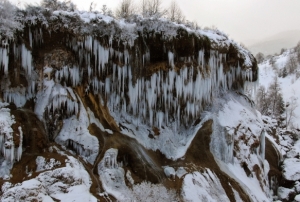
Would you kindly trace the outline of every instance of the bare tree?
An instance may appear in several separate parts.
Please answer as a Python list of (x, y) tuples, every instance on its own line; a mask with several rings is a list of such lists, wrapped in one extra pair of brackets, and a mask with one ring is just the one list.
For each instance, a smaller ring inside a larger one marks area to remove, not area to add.
[(107, 5), (102, 5), (102, 6), (101, 10), (102, 14), (110, 16), (113, 16), (111, 9), (108, 8)]
[(161, 5), (162, 4), (162, 0), (143, 0), (142, 3), (141, 8), (142, 6), (142, 15), (145, 17), (161, 17), (167, 14), (167, 10), (163, 9)]
[(77, 9), (75, 4), (70, 0), (59, 1), (57, 0), (42, 0), (42, 1), (41, 5), (46, 8), (54, 10), (58, 10), (71, 11), (75, 11)]
[(282, 54), (286, 51), (288, 50), (286, 48), (282, 48), (280, 52), (280, 54)]
[(259, 63), (263, 62), (264, 58), (264, 54), (260, 52), (258, 53), (257, 53), (255, 57), (258, 63)]
[(268, 110), (267, 93), (267, 92), (264, 86), (259, 86), (258, 91), (257, 89), (256, 100), (256, 106), (257, 110), (261, 112), (261, 113), (265, 115), (266, 114)]
[(170, 8), (169, 8), (167, 16), (168, 16), (168, 19), (174, 22), (181, 23), (183, 23), (185, 18), (182, 12), (177, 3), (173, 0), (171, 3)]
[(90, 4), (89, 11), (90, 12), (94, 11), (97, 5), (96, 3), (92, 1)]
[(288, 73), (290, 74), (294, 73), (297, 68), (297, 59), (296, 55), (295, 55), (292, 53), (290, 53), (290, 54), (287, 61), (286, 66)]
[(300, 43), (299, 41), (296, 47), (295, 46), (295, 50), (297, 57), (298, 63), (300, 63)]
[(295, 109), (298, 107), (297, 100), (298, 98), (293, 96), (291, 97), (289, 102), (287, 102), (286, 107), (286, 128), (287, 128), (292, 124), (292, 120), (296, 117), (295, 113)]
[(122, 0), (118, 7), (117, 6), (116, 13), (116, 17), (119, 18), (125, 18), (125, 19), (133, 15), (136, 11), (135, 6), (132, 0)]
[(268, 93), (268, 99), (270, 112), (273, 117), (278, 117), (276, 116), (281, 115), (277, 112), (279, 111), (278, 108), (279, 107), (278, 102), (280, 95), (281, 97), (281, 92), (280, 94), (281, 89), (279, 83), (277, 75), (276, 77), (275, 75), (273, 83), (269, 86)]

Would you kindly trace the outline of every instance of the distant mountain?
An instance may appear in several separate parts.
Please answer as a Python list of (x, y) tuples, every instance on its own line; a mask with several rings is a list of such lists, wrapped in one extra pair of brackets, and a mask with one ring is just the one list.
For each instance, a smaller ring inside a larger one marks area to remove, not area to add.
[(254, 55), (260, 52), (264, 53), (266, 55), (278, 53), (280, 52), (281, 48), (291, 48), (295, 46), (300, 39), (300, 30), (292, 30), (290, 31), (282, 32), (264, 39), (252, 44), (253, 45), (248, 45), (248, 48)]

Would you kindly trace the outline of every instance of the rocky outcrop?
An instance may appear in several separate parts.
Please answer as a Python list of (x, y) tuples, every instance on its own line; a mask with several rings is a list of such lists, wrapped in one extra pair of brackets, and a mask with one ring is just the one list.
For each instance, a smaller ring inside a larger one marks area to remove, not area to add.
[[(164, 19), (134, 17), (127, 20), (116, 20), (98, 13), (58, 11), (36, 7), (17, 12), (22, 18), (23, 30), (16, 33), (15, 38), (0, 46), (0, 58), (1, 100), (11, 103), (12, 107), (18, 108), (16, 118), (18, 124), (23, 124), (21, 110), (36, 114), (35, 121), (40, 128), (30, 131), (40, 138), (38, 144), (31, 142), (27, 135), (22, 140), (29, 147), (27, 151), (33, 151), (45, 154), (37, 148), (50, 144), (58, 144), (71, 155), (79, 156), (78, 160), (89, 172), (93, 181), (93, 185), (87, 184), (95, 196), (104, 189), (119, 200), (135, 194), (137, 190), (147, 187), (159, 188), (159, 193), (170, 193), (164, 188), (143, 182), (159, 183), (170, 189), (176, 189), (183, 199), (188, 200), (188, 189), (202, 189), (210, 187), (199, 183), (199, 179), (206, 179), (208, 183), (212, 183), (218, 187), (206, 193), (217, 194), (221, 189), (222, 194), (211, 199), (242, 200), (249, 201), (254, 191), (240, 181), (224, 169), (246, 169), (260, 187), (260, 194), (268, 191), (267, 172), (264, 154), (264, 138), (260, 121), (257, 114), (251, 110), (251, 105), (243, 94), (244, 88), (250, 82), (256, 82), (258, 69), (254, 57), (246, 50), (218, 30), (195, 30), (187, 26), (169, 22)], [(224, 119), (236, 106), (237, 122), (228, 124)], [(173, 173), (169, 177), (164, 176), (164, 168), (169, 168)], [(207, 196), (200, 191), (197, 197), (204, 200)], [(38, 186), (42, 186), (44, 182), (39, 178)], [(251, 122), (241, 121), (244, 116)], [(227, 165), (221, 168), (219, 161)], [(112, 189), (117, 185), (121, 190)], [(246, 126), (254, 121), (254, 126)], [(262, 198), (254, 197), (258, 201)], [(59, 165), (64, 166), (61, 160)], [(183, 183), (185, 188), (181, 191)]]

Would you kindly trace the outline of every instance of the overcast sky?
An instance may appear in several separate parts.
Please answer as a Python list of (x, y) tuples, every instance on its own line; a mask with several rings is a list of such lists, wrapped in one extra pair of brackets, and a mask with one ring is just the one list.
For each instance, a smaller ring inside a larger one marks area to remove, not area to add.
[[(300, 0), (176, 0), (188, 20), (197, 22), (201, 27), (214, 26), (226, 33), (231, 38), (239, 42), (249, 45), (254, 42), (263, 40), (270, 36), (286, 31), (293, 30), (300, 30)], [(72, 0), (77, 6), (79, 10), (88, 10), (89, 6), (92, 1), (96, 2), (98, 10), (103, 4), (105, 4), (114, 11), (121, 0)], [(29, 0), (25, 1), (15, 0), (10, 0), (12, 3), (21, 2), (21, 4), (25, 2), (39, 2), (39, 0)], [(170, 4), (171, 0), (162, 0), (164, 8)], [(136, 4), (140, 4), (140, 0), (134, 0)]]

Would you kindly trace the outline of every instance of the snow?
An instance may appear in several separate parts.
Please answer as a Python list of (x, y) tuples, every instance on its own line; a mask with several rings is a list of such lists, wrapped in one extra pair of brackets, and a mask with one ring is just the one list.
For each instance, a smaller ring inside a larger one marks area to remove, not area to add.
[(300, 180), (300, 159), (298, 158), (286, 158), (283, 162), (283, 177), (288, 180), (297, 181), (295, 180)]
[(300, 202), (300, 194), (296, 195), (294, 199), (296, 202)]
[(38, 201), (55, 201), (52, 199), (63, 201), (76, 201), (80, 202), (82, 201), (95, 202), (98, 200), (88, 191), (91, 185), (91, 181), (89, 175), (81, 163), (74, 158), (69, 156), (66, 162), (66, 167), (55, 169), (50, 171), (46, 171), (41, 173), (36, 177), (32, 179), (24, 181), (20, 183), (13, 185), (9, 183), (5, 183), (2, 187), (3, 194), (0, 198), (2, 202), (20, 201), (26, 198), (26, 200), (31, 201), (37, 200)]
[(230, 201), (217, 176), (211, 170), (207, 169), (202, 173), (198, 172), (195, 172), (191, 174), (187, 174), (184, 178), (182, 188), (182, 196), (185, 201), (205, 201), (209, 202), (226, 201)]
[(235, 163), (233, 164), (225, 164), (225, 163), (218, 160), (216, 161), (218, 164), (221, 170), (227, 174), (236, 181), (238, 182), (241, 187), (248, 195), (251, 199), (253, 201), (259, 202), (264, 201), (266, 202), (271, 200), (268, 195), (267, 196), (268, 192), (267, 190), (262, 190), (259, 180), (255, 177), (255, 174), (251, 177), (248, 176), (240, 165), (239, 161), (235, 158)]

